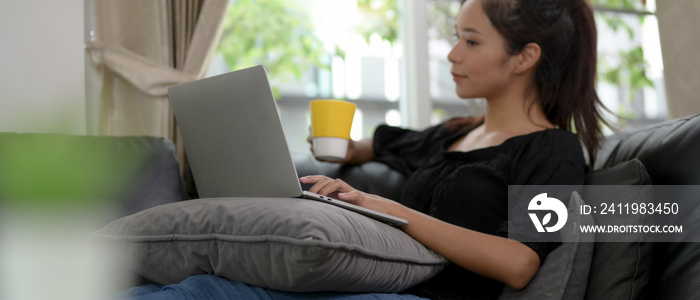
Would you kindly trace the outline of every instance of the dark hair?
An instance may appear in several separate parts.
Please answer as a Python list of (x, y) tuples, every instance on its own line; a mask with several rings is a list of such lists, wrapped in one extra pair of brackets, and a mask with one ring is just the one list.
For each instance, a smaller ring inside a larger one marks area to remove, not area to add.
[(483, 9), (493, 25), (506, 39), (506, 52), (511, 55), (519, 54), (528, 43), (537, 43), (541, 49), (541, 56), (535, 70), (534, 81), (529, 90), (539, 92), (539, 100), (549, 121), (560, 128), (576, 133), (582, 141), (587, 150), (591, 166), (595, 160), (602, 136), (601, 122), (607, 124), (600, 111), (604, 108), (595, 90), (595, 85), (597, 54), (597, 34), (592, 7), (583, 0), (482, 0)]

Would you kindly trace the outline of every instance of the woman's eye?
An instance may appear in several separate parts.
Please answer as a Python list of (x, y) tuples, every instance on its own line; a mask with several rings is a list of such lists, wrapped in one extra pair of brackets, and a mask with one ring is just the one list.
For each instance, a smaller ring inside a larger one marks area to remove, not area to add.
[(466, 43), (471, 46), (477, 45), (478, 43), (472, 40), (466, 40)]

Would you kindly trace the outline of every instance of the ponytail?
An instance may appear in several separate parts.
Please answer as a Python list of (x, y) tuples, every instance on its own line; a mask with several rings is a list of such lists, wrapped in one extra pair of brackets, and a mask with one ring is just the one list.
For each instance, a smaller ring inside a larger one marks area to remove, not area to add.
[(506, 39), (506, 52), (512, 55), (518, 54), (528, 43), (537, 43), (543, 51), (535, 71), (534, 81), (530, 89), (538, 91), (540, 103), (549, 121), (560, 128), (576, 133), (582, 141), (589, 155), (589, 163), (593, 165), (602, 137), (601, 123), (606, 124), (601, 112), (603, 107), (595, 89), (597, 54), (597, 34), (592, 7), (583, 0), (483, 0), (482, 4), (485, 12), (494, 26)]

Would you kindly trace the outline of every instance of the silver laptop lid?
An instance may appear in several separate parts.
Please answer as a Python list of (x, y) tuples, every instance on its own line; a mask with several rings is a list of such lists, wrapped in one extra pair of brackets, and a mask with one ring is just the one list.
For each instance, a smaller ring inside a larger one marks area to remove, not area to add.
[(302, 190), (284, 135), (275, 100), (270, 87), (265, 69), (261, 65), (172, 87), (168, 91), (174, 113), (182, 135), (200, 198), (227, 197), (297, 197), (301, 195)]

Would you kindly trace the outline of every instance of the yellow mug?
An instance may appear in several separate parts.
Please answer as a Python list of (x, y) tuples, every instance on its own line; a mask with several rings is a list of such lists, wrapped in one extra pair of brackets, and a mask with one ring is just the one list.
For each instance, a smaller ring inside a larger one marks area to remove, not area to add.
[(311, 123), (312, 127), (311, 132), (313, 144), (314, 155), (318, 158), (324, 160), (341, 160), (345, 158), (348, 145), (350, 138), (350, 133), (356, 108), (355, 104), (351, 102), (339, 100), (322, 99), (310, 101)]

